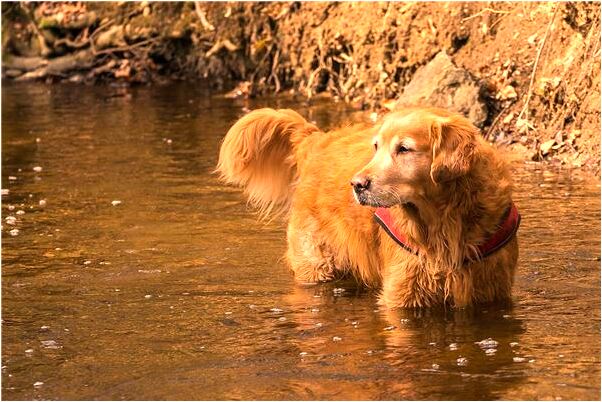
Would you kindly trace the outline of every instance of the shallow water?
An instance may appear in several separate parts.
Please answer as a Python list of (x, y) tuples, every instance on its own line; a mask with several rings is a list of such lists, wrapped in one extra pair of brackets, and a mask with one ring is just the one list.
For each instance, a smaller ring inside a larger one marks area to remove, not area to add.
[[(223, 99), (189, 85), (127, 90), (78, 86), (5, 84), (2, 90), (2, 188), (10, 191), (2, 200), (2, 399), (563, 399), (600, 399), (600, 184), (575, 172), (558, 172), (535, 165), (517, 165), (515, 200), (523, 216), (520, 232), (521, 253), (513, 306), (489, 306), (467, 311), (386, 311), (377, 309), (375, 296), (346, 283), (298, 287), (281, 261), (285, 248), (284, 223), (260, 224), (249, 210), (238, 190), (221, 185), (212, 174), (220, 139), (245, 107), (292, 105), (326, 128), (351, 118), (343, 106), (323, 103), (311, 107), (275, 99), (246, 102)], [(498, 342), (495, 354), (474, 343), (490, 338)], [(8, 215), (17, 218), (13, 226), (5, 222)]]

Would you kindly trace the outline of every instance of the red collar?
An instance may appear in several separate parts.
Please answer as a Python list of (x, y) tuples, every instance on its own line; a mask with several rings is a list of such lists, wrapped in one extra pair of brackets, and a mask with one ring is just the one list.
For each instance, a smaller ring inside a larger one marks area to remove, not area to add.
[[(483, 243), (478, 246), (480, 259), (485, 258), (501, 248), (511, 240), (519, 228), (521, 217), (516, 206), (512, 203), (505, 212), (500, 222), (498, 230), (494, 233)], [(376, 221), (395, 242), (408, 251), (414, 254), (418, 255), (418, 250), (411, 246), (408, 241), (406, 236), (401, 233), (395, 226), (389, 209), (385, 208), (377, 208), (374, 215)]]

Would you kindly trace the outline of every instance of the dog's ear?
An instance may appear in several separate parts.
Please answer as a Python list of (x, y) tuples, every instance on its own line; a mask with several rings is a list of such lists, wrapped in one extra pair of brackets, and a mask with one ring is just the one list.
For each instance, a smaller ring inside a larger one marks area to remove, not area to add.
[(430, 127), (430, 135), (432, 146), (433, 158), (430, 175), (434, 183), (440, 183), (452, 180), (465, 175), (470, 169), (474, 156), (476, 144), (476, 138), (479, 132), (477, 128), (471, 124), (468, 120), (460, 116), (452, 116), (450, 117), (439, 117), (434, 119)]

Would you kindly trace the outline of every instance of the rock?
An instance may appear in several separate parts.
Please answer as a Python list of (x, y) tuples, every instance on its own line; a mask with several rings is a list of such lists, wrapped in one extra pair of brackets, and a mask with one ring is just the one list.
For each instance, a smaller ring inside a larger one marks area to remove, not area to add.
[(456, 361), (458, 366), (467, 366), (468, 364), (468, 359), (464, 357), (459, 357)]
[(488, 338), (481, 341), (474, 343), (476, 344), (483, 349), (493, 349), (497, 347), (499, 343), (491, 338)]
[(513, 86), (511, 85), (507, 85), (507, 86), (500, 90), (496, 95), (496, 99), (502, 100), (515, 99), (516, 99), (518, 95), (517, 94)]
[(397, 102), (396, 109), (412, 106), (424, 106), (439, 107), (460, 113), (467, 117), (475, 126), (482, 127), (487, 117), (487, 108), (479, 97), (480, 86), (468, 71), (454, 65), (448, 55), (443, 51), (435, 56), (432, 61), (417, 70), (412, 79), (405, 87)]
[(552, 148), (556, 143), (556, 141), (555, 139), (551, 139), (541, 144), (540, 149), (542, 155), (544, 156), (548, 154)]

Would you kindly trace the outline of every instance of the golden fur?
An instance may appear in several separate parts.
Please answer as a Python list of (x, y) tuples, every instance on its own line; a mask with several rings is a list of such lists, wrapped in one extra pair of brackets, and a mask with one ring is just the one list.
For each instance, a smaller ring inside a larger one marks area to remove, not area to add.
[[(287, 249), (286, 258), (298, 281), (305, 282), (326, 281), (350, 274), (368, 286), (382, 289), (379, 302), (388, 307), (426, 307), (444, 304), (459, 306), (509, 299), (518, 255), (518, 243), (515, 237), (500, 250), (480, 261), (476, 247), (495, 231), (502, 215), (511, 202), (512, 184), (507, 164), (464, 117), (438, 109), (415, 108), (391, 113), (375, 126), (355, 126), (324, 133), (291, 110), (260, 109), (243, 116), (227, 133), (221, 148), (217, 169), (224, 181), (243, 187), (250, 201), (265, 215), (278, 210), (288, 212)], [(419, 251), (419, 255), (412, 254), (397, 245), (372, 219), (377, 206), (390, 208), (396, 224)], [(349, 184), (353, 180), (370, 180), (369, 190), (354, 194)]]

